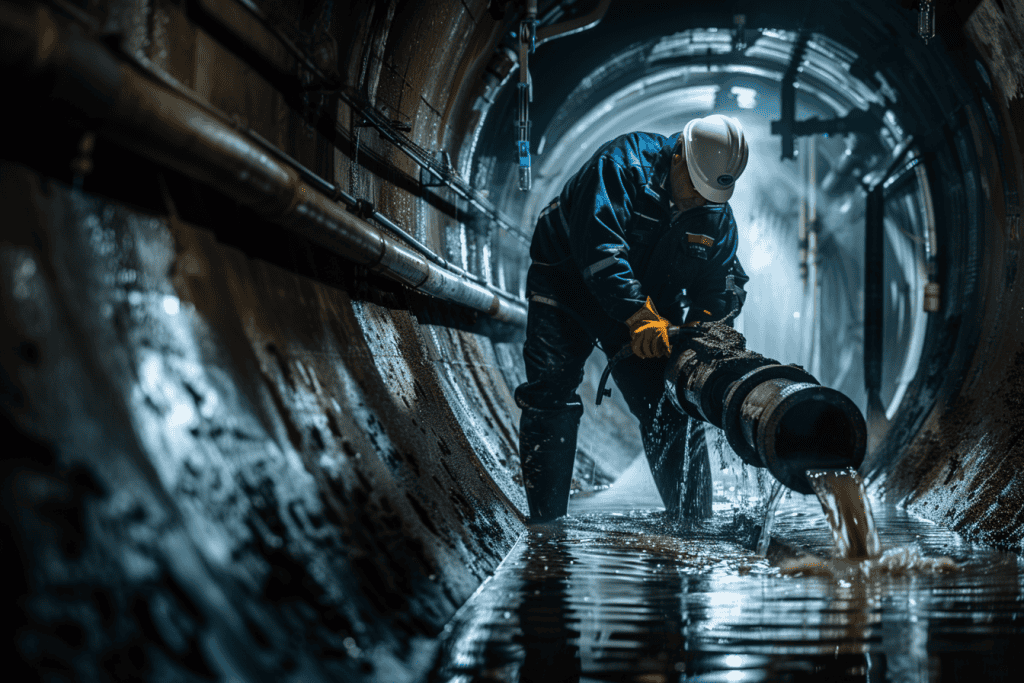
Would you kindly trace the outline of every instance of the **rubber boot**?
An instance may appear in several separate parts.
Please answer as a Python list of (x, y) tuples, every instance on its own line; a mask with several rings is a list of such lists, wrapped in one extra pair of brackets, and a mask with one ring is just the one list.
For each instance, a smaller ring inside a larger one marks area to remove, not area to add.
[(577, 437), (580, 416), (564, 411), (553, 416), (537, 417), (529, 414), (535, 411), (525, 410), (521, 419), (519, 449), (525, 490), (530, 512), (530, 523), (541, 523), (551, 521), (566, 514), (575, 457)]

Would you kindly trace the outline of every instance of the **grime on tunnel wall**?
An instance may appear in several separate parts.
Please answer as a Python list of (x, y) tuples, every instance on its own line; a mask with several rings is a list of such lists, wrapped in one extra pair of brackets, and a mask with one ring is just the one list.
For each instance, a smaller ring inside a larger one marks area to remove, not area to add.
[(977, 344), (969, 349), (970, 362), (955, 378), (955, 388), (942, 396), (905, 447), (906, 455), (887, 470), (880, 485), (911, 510), (981, 540), (1020, 551), (1024, 546), (1024, 481), (1021, 474), (1024, 457), (1024, 286), (1018, 264), (1021, 247), (1020, 191), (1024, 180), (1021, 145), (1024, 135), (1024, 101), (1020, 87), (1024, 5), (1020, 2), (982, 1), (966, 23), (965, 32), (976, 52), (972, 77), (981, 92), (974, 106), (966, 110), (962, 149), (972, 149), (973, 154), (961, 163), (976, 166), (979, 191), (977, 211), (983, 215), (979, 294), (983, 304), (967, 312), (980, 320), (981, 333)]
[[(284, 680), (403, 680), (430, 655), (430, 639), (505, 555), (521, 528), (523, 497), (517, 478), (516, 412), (505, 377), (515, 335), (481, 335), (474, 314), (450, 310), (271, 228), (260, 217), (233, 207), (183, 177), (116, 148), (100, 136), (90, 151), (90, 171), (68, 173), (62, 149), (40, 160), (17, 149), (1, 169), (4, 210), (11, 219), (3, 246), (5, 332), (4, 391), (7, 434), (22, 434), (22, 454), (6, 462), (4, 493), (12, 542), (27, 549), (19, 599), (24, 620), (15, 643), (30, 668), (58, 660), (78, 680), (137, 680), (168, 676)], [(193, 4), (117, 2), (91, 5), (92, 30), (118, 33), (118, 49), (164, 82), (174, 82), (318, 172), (327, 174), (460, 264), (459, 225), (442, 210), (453, 202), (445, 195), (430, 205), (400, 180), (418, 171), (328, 95), (299, 92), (300, 73), (292, 85), (237, 54), (248, 41), (268, 62), (288, 65), (292, 57), (236, 3), (213, 1)], [(368, 51), (345, 62), (373, 100), (411, 127), (416, 144), (438, 150), (460, 129), (458, 95), (480, 78), (470, 59), (495, 39), (497, 25), (483, 4), (437, 3), (414, 16), (370, 3), (345, 7), (328, 2), (311, 9), (280, 3), (264, 7), (305, 41), (328, 37), (332, 24), (366, 28), (366, 37), (342, 45)], [(313, 123), (336, 116), (349, 156), (328, 145)], [(63, 133), (74, 153), (84, 131)], [(219, 21), (227, 16), (239, 35), (226, 34)]]

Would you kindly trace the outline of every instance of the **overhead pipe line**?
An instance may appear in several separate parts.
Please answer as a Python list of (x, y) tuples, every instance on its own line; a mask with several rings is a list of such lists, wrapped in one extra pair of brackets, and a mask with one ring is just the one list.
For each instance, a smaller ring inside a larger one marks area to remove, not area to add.
[(238, 118), (229, 116), (201, 98), (196, 93), (141, 54), (130, 54), (126, 56), (139, 67), (222, 121), (250, 138), (297, 171), (303, 180), (333, 199), (339, 199), (358, 215), (372, 219), (395, 234), (421, 254), (436, 264), (485, 287), (510, 301), (525, 304), (521, 298), (487, 282), (482, 278), (466, 271), (440, 256), (386, 216), (364, 201), (355, 197), (311, 170), (251, 128), (242, 124)]
[(358, 215), (364, 215), (391, 231), (421, 254), (436, 264), (464, 278), (471, 280), (512, 301), (520, 301), (518, 297), (492, 285), (481, 278), (459, 267), (440, 256), (384, 214), (365, 201), (357, 198), (341, 189), (339, 185), (330, 182), (307, 168), (298, 161), (268, 141), (251, 128), (244, 128), (243, 132), (294, 168), (305, 181), (329, 197), (339, 199)]
[[(489, 219), (523, 242), (529, 242), (529, 237), (525, 235), (507, 219), (478, 191), (455, 174), (446, 166), (433, 158), (431, 153), (404, 136), (389, 119), (367, 103), (343, 88), (338, 88), (334, 78), (324, 73), (314, 61), (282, 31), (270, 21), (258, 6), (250, 0), (234, 0), (260, 23), (317, 81), (325, 90), (334, 93), (357, 114), (362, 122), (374, 128), (383, 138), (397, 147), (424, 171), (432, 176)], [(210, 18), (215, 21), (222, 21), (211, 13)], [(241, 41), (246, 39), (238, 36)]]
[(526, 307), (492, 288), (481, 286), (424, 256), (338, 205), (334, 199), (304, 180), (303, 175), (290, 164), (280, 162), (231, 125), (179, 93), (147, 80), (128, 64), (116, 58), (102, 43), (59, 27), (48, 9), (38, 5), (34, 12), (6, 3), (0, 3), (0, 63), (9, 72), (28, 78), (29, 82), (54, 84), (42, 97), (64, 106), (103, 135), (142, 156), (206, 184), (275, 223), (336, 254), (422, 292), (485, 313), (497, 320), (523, 327), (526, 321)]
[[(227, 115), (205, 100), (191, 89), (141, 53), (133, 51), (122, 54), (132, 63), (222, 121), (255, 141), (279, 159), (294, 168), (306, 182), (333, 198), (339, 199), (358, 214), (372, 219), (392, 232), (434, 263), (483, 286), (513, 302), (524, 303), (521, 298), (487, 282), (482, 278), (466, 271), (441, 257), (386, 216), (367, 203), (351, 195), (308, 168), (251, 128), (243, 125), (238, 117)], [(65, 12), (77, 21), (84, 23), (93, 32), (99, 27), (92, 17), (62, 0), (48, 0), (60, 11)]]

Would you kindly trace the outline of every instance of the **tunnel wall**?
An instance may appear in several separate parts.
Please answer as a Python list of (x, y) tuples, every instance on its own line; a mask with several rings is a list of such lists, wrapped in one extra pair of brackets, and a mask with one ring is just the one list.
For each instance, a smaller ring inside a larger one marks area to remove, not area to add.
[[(940, 364), (923, 360), (921, 375), (942, 376), (942, 388), (911, 434), (896, 432), (889, 446), (879, 455), (877, 468), (881, 490), (913, 511), (983, 541), (1021, 551), (1024, 547), (1024, 344), (1024, 281), (1018, 267), (1021, 246), (1020, 189), (1024, 184), (1020, 144), (1024, 137), (1024, 105), (1021, 81), (1024, 38), (1024, 4), (1016, 0), (1001, 2), (986, 0), (979, 4), (963, 28), (971, 49), (946, 41), (971, 57), (960, 61), (966, 77), (975, 83), (980, 94), (965, 109), (961, 146), (963, 188), (954, 188), (968, 196), (975, 192), (979, 227), (974, 246), (963, 236), (963, 225), (951, 224), (946, 246), (943, 310), (956, 309), (945, 319), (960, 334), (954, 356), (963, 355), (962, 363)], [(978, 274), (977, 291), (969, 300), (959, 301), (953, 282), (962, 281), (972, 269)], [(939, 201), (951, 194), (948, 188), (937, 187)]]
[[(89, 133), (92, 126), (73, 124), (52, 155), (15, 141), (0, 171), (6, 225), (0, 255), (5, 316), (2, 380), (5, 433), (17, 446), (3, 464), (4, 547), (21, 549), (21, 575), (9, 594), (18, 614), (13, 647), (29, 668), (77, 680), (224, 678), (247, 680), (406, 680), (430, 662), (431, 638), (504, 556), (522, 528), (524, 500), (517, 478), (515, 385), (518, 330), (481, 326), (480, 315), (430, 299), (310, 245), (196, 184)], [(232, 1), (198, 4), (208, 15), (229, 17), (239, 36), (224, 35), (191, 5), (126, 1), (80, 8), (57, 5), (55, 15), (77, 19), (93, 35), (112, 35), (119, 53), (173, 79), (318, 173), (333, 179), (464, 268), (483, 271), (462, 226), (417, 194), (400, 176), (419, 178), (419, 168), (329, 95), (292, 92), (224, 46), (255, 45), (270, 65), (295, 69), (286, 51)], [(470, 121), (465, 100), (484, 88), (482, 74), (501, 27), (481, 2), (322, 4), (333, 16), (292, 3), (267, 3), (264, 9), (299, 40), (333, 33), (345, 84), (412, 130), (408, 137), (424, 149), (457, 151)], [(347, 138), (328, 145), (311, 122), (334, 116)], [(48, 112), (35, 109), (21, 125), (34, 131)], [(52, 111), (47, 123), (68, 128), (61, 113)], [(377, 159), (376, 173), (358, 161)]]

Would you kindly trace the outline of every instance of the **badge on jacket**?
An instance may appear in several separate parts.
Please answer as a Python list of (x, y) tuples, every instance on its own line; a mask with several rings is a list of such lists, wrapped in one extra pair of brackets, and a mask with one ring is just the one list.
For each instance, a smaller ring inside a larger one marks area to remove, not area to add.
[(687, 239), (687, 252), (689, 256), (708, 261), (710, 248), (714, 245), (714, 240), (710, 236), (690, 233), (686, 233)]

